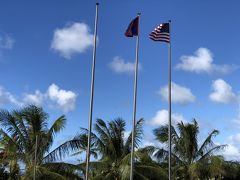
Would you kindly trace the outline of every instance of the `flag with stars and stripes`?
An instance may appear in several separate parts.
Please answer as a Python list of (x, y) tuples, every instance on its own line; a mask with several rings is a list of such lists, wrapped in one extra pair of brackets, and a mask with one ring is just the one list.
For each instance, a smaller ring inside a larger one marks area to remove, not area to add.
[(169, 27), (169, 23), (162, 23), (154, 29), (149, 35), (150, 36), (148, 37), (154, 41), (161, 41), (165, 42), (170, 43), (170, 36)]

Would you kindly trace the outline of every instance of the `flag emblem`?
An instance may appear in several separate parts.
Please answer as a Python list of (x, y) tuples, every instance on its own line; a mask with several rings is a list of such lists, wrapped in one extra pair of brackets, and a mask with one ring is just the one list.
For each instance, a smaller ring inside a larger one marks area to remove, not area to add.
[(158, 26), (149, 34), (149, 38), (153, 40), (154, 41), (161, 41), (165, 42), (170, 43), (170, 36), (169, 27), (169, 23), (163, 23)]
[(139, 24), (139, 16), (136, 17), (136, 18), (132, 20), (127, 29), (125, 33), (125, 36), (129, 37), (138, 36), (139, 30), (139, 26), (138, 28)]

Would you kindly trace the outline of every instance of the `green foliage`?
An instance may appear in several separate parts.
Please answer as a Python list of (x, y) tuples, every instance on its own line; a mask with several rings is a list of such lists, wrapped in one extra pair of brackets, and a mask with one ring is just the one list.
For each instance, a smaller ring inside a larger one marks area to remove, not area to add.
[[(130, 135), (124, 139), (125, 127), (125, 121), (119, 118), (114, 120), (107, 123), (101, 119), (97, 119), (95, 126), (94, 124), (95, 133), (92, 134), (93, 140), (98, 151), (101, 157), (98, 161), (90, 163), (91, 175), (92, 179), (106, 179), (127, 180), (129, 179), (130, 171), (131, 145), (132, 133), (128, 134)], [(143, 123), (143, 119), (139, 119), (136, 124), (136, 128), (134, 145), (135, 151), (135, 160), (134, 179), (166, 179), (167, 177), (166, 173), (157, 163), (152, 160), (151, 156), (156, 148), (150, 147), (139, 148), (140, 143), (143, 135), (143, 131), (142, 127)], [(88, 133), (86, 131), (82, 133)]]
[[(192, 123), (185, 123), (181, 122), (177, 124), (177, 130), (173, 127), (171, 127), (172, 139), (172, 159), (174, 167), (173, 169), (174, 177), (180, 179), (204, 179), (212, 177), (221, 177), (225, 174), (224, 167), (224, 160), (218, 156), (214, 156), (214, 152), (224, 148), (226, 145), (215, 145), (212, 140), (215, 136), (219, 134), (219, 131), (213, 130), (203, 142), (200, 146), (198, 141), (199, 127), (197, 121), (194, 119)], [(163, 126), (158, 128), (153, 131), (156, 138), (159, 142), (168, 145), (168, 126)], [(161, 147), (154, 155), (156, 159), (160, 162), (166, 162), (168, 155), (168, 151)]]
[[(20, 163), (25, 166), (25, 170), (22, 176), (23, 179), (33, 179), (33, 173), (35, 165), (36, 167), (36, 178), (39, 179), (47, 177), (50, 177), (54, 179), (64, 179), (71, 175), (75, 175), (76, 170), (78, 167), (73, 165), (71, 166), (65, 163), (55, 164), (53, 163), (55, 159), (48, 159), (45, 157), (48, 153), (53, 143), (55, 135), (59, 133), (65, 126), (66, 121), (65, 116), (61, 116), (53, 122), (52, 126), (48, 129), (48, 114), (44, 112), (42, 108), (32, 105), (31, 105), (19, 110), (15, 110), (10, 112), (3, 110), (0, 111), (0, 124), (2, 128), (0, 130), (0, 139), (2, 146), (1, 154), (2, 154), (0, 161), (6, 164), (8, 168), (10, 178), (14, 179), (18, 179), (20, 175), (20, 171), (19, 166)], [(36, 159), (35, 158), (35, 152), (37, 146)]]
[[(55, 136), (60, 133), (65, 126), (66, 122), (65, 116), (61, 116), (54, 121), (50, 128), (48, 122), (48, 114), (44, 112), (42, 108), (31, 105), (19, 110), (10, 111), (0, 110), (0, 180), (4, 179), (21, 179), (26, 180), (33, 179), (33, 171), (36, 166), (36, 179), (62, 180), (69, 179), (78, 180), (84, 177), (86, 162), (84, 161), (77, 165), (62, 162), (62, 158), (69, 156), (74, 156), (82, 153), (86, 154), (87, 149), (88, 129), (81, 128), (81, 132), (71, 139), (65, 142), (50, 152)], [(172, 161), (173, 165), (172, 169), (173, 175), (173, 179), (191, 180), (208, 179), (216, 179), (235, 180), (240, 179), (240, 166), (239, 162), (225, 161), (223, 157), (215, 154), (218, 150), (224, 149), (225, 145), (214, 145), (213, 138), (220, 133), (218, 130), (213, 130), (200, 145), (198, 137), (199, 133), (199, 127), (197, 121), (193, 119), (193, 122), (184, 124), (183, 122), (177, 124), (177, 128), (171, 127), (172, 137)], [(131, 145), (132, 132), (126, 138), (126, 124), (123, 119), (120, 118), (107, 122), (101, 119), (97, 119), (91, 137), (90, 155), (94, 157), (96, 161), (90, 161), (90, 179), (95, 180), (128, 180), (130, 173)], [(159, 148), (152, 146), (141, 147), (141, 142), (143, 135), (143, 127), (144, 119), (137, 120), (134, 145), (135, 150), (134, 155), (135, 162), (134, 169), (134, 180), (147, 180), (168, 179), (167, 174), (168, 162), (168, 151), (164, 148), (168, 146), (168, 126), (161, 126), (153, 131), (156, 138), (163, 146)], [(20, 171), (20, 164), (24, 167), (24, 172)], [(37, 146), (36, 156), (35, 160), (35, 152)]]

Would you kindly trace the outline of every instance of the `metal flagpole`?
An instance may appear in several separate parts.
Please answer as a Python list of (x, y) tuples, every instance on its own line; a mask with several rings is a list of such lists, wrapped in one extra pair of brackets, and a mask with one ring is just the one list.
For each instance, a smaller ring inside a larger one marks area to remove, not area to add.
[(139, 25), (140, 17), (140, 13), (138, 13), (138, 34), (136, 38), (136, 57), (135, 68), (135, 72), (134, 89), (134, 95), (133, 112), (133, 118), (132, 122), (133, 120), (132, 129), (132, 135), (131, 152), (131, 163), (130, 176), (130, 180), (133, 180), (134, 162), (134, 144), (135, 134), (136, 118), (136, 111), (137, 95), (137, 88), (138, 72), (138, 58), (139, 42)]
[(90, 152), (91, 142), (92, 124), (92, 119), (93, 105), (94, 87), (95, 71), (96, 53), (96, 48), (97, 34), (98, 16), (98, 9), (99, 3), (96, 3), (96, 7), (95, 22), (94, 39), (93, 57), (92, 64), (92, 73), (91, 86), (90, 103), (89, 121), (88, 128), (88, 143), (86, 155), (86, 174), (85, 179), (88, 180), (89, 178), (89, 170)]
[(35, 149), (34, 160), (34, 178), (33, 179), (35, 180), (36, 178), (36, 165), (37, 159), (36, 161), (37, 157), (37, 148), (38, 144), (37, 146), (38, 140), (38, 135), (36, 135), (35, 145)]
[(168, 45), (168, 75), (169, 84), (168, 85), (168, 93), (169, 93), (168, 97), (169, 107), (169, 112), (168, 110), (169, 114), (168, 113), (169, 120), (168, 131), (169, 147), (169, 151), (168, 164), (168, 168), (169, 180), (173, 179), (171, 177), (171, 151), (172, 153), (171, 148), (172, 150), (171, 146), (172, 142), (171, 133), (171, 20), (169, 20), (169, 33), (170, 41)]

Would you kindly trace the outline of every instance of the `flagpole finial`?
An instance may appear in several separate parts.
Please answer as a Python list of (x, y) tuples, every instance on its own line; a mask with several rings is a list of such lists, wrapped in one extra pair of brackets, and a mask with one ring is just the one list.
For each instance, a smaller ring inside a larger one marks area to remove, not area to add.
[(96, 2), (96, 5), (99, 5), (99, 2)]

